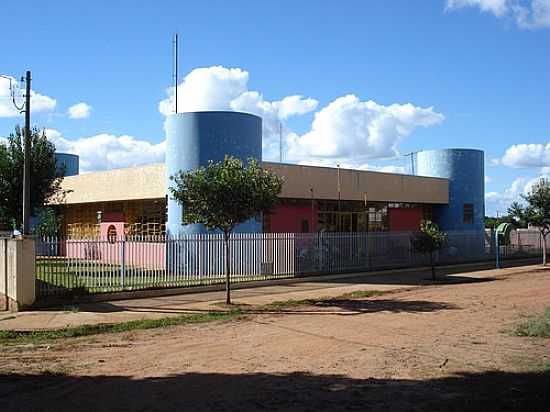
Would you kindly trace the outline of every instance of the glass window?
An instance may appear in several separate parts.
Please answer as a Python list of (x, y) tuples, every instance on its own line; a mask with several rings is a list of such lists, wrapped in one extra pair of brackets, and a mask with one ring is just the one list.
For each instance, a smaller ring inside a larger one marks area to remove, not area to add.
[(465, 203), (463, 207), (463, 220), (464, 224), (473, 224), (474, 220), (474, 208), (473, 204), (469, 203)]

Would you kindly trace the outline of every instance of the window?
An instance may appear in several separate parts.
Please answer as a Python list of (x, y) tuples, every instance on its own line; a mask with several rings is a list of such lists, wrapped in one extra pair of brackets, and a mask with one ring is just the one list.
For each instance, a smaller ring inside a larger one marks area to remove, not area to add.
[(107, 233), (107, 239), (109, 243), (114, 244), (117, 240), (117, 231), (114, 225), (110, 225), (108, 228)]
[(473, 224), (474, 220), (474, 208), (473, 204), (467, 203), (463, 205), (463, 220), (464, 224)]

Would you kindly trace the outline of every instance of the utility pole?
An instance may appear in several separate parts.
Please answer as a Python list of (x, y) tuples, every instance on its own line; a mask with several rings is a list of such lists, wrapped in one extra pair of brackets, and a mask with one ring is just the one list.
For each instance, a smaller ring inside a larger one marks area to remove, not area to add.
[(25, 83), (26, 87), (25, 104), (25, 115), (24, 138), (24, 158), (23, 181), (23, 235), (25, 236), (30, 234), (30, 181), (31, 180), (30, 171), (31, 161), (30, 156), (31, 136), (30, 123), (31, 101), (31, 71), (26, 71)]

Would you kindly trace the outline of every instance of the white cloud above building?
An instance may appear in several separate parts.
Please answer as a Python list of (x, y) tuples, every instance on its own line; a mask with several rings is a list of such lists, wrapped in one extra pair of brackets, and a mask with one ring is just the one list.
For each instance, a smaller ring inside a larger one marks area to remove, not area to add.
[[(279, 160), (280, 124), (283, 123), (282, 131), (284, 148), (284, 160), (291, 162), (322, 162), (328, 165), (347, 164), (351, 167), (358, 167), (370, 159), (395, 156), (399, 154), (398, 145), (418, 127), (428, 127), (441, 123), (445, 117), (430, 107), (424, 108), (415, 106), (411, 103), (384, 105), (371, 101), (361, 101), (356, 95), (348, 95), (337, 98), (316, 112), (309, 131), (303, 134), (296, 133), (287, 126), (286, 121), (290, 118), (304, 115), (315, 111), (319, 104), (317, 100), (310, 97), (306, 98), (298, 94), (284, 97), (280, 100), (267, 101), (260, 92), (248, 89), (249, 73), (239, 68), (227, 68), (219, 66), (199, 68), (190, 72), (178, 87), (178, 112), (210, 110), (231, 110), (248, 112), (263, 117), (263, 156), (265, 160)], [(174, 88), (167, 89), (168, 97), (160, 102), (159, 107), (160, 112), (166, 115), (173, 112), (174, 104), (173, 96)]]
[(87, 118), (91, 115), (92, 107), (88, 104), (84, 102), (80, 102), (72, 106), (70, 106), (67, 112), (69, 118), (74, 119), (82, 119)]
[(118, 136), (111, 134), (103, 133), (87, 137), (82, 137), (75, 139), (70, 139), (63, 137), (61, 133), (54, 129), (46, 129), (46, 135), (55, 145), (57, 151), (80, 155), (80, 170), (84, 173), (94, 171), (135, 166), (164, 161), (165, 151), (165, 141), (155, 144), (148, 141), (127, 135), (122, 135)]
[(545, 144), (518, 144), (510, 146), (505, 152), (501, 159), (500, 163), (505, 166), (516, 168), (542, 167), (550, 167), (550, 143)]

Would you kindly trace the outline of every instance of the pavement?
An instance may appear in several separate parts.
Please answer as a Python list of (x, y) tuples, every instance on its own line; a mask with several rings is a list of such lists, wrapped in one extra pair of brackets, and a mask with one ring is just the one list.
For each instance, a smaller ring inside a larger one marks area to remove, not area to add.
[[(335, 297), (353, 291), (390, 291), (435, 285), (446, 285), (454, 283), (467, 283), (486, 278), (496, 278), (529, 271), (536, 265), (526, 265), (525, 261), (507, 263), (508, 267), (499, 270), (491, 269), (488, 263), (449, 266), (437, 268), (438, 281), (434, 282), (430, 281), (430, 271), (426, 268), (404, 269), (373, 272), (311, 277), (268, 283), (264, 286), (244, 287), (232, 290), (232, 303), (251, 305), (261, 305), (279, 301)], [(0, 330), (28, 331), (37, 330), (53, 330), (73, 326), (123, 322), (135, 320), (164, 318), (184, 314), (228, 310), (218, 303), (225, 301), (225, 291), (206, 292), (147, 298), (89, 303), (13, 313), (0, 311)]]

